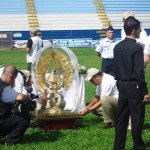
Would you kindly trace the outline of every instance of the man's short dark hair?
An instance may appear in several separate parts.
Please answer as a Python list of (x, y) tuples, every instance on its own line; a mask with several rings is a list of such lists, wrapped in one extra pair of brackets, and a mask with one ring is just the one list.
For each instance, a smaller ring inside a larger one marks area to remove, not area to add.
[(111, 26), (110, 26), (105, 30), (108, 31), (114, 31), (113, 27)]
[(137, 30), (140, 26), (140, 21), (135, 18), (136, 17), (131, 16), (129, 17), (125, 20), (124, 27), (124, 28), (126, 35), (131, 35), (131, 34), (134, 29)]
[(17, 76), (18, 72), (18, 71), (15, 66), (11, 65), (8, 65), (4, 67), (3, 74), (12, 74), (16, 76)]

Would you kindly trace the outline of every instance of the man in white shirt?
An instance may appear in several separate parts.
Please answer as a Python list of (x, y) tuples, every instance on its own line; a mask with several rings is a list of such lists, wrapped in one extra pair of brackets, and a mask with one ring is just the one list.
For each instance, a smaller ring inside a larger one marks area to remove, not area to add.
[(150, 61), (150, 37), (149, 35), (145, 45), (144, 52), (144, 61), (145, 67)]
[(109, 26), (106, 31), (106, 35), (107, 37), (99, 42), (99, 45), (96, 47), (95, 52), (96, 50), (96, 55), (100, 57), (102, 57), (102, 63), (101, 72), (104, 72), (113, 76), (114, 76), (114, 70), (113, 53), (114, 46), (119, 42), (117, 41), (113, 38), (114, 34), (114, 31), (112, 27), (110, 26)]
[(37, 36), (37, 30), (33, 29), (30, 31), (31, 38), (29, 38), (27, 42), (27, 46), (25, 50), (27, 54), (26, 58), (28, 66), (28, 69), (31, 73), (31, 66), (33, 58), (36, 57), (36, 52), (43, 47), (43, 42), (41, 38)]
[(113, 76), (110, 75), (105, 73), (101, 73), (98, 69), (94, 68), (90, 68), (87, 72), (85, 80), (89, 81), (96, 86), (96, 92), (95, 97), (93, 97), (90, 103), (86, 106), (84, 110), (79, 113), (83, 115), (84, 115), (88, 113), (89, 112), (97, 110), (97, 111), (102, 110), (102, 113), (104, 121), (106, 124), (104, 127), (105, 129), (114, 127), (115, 121), (115, 117), (117, 113), (118, 103), (118, 91), (116, 85), (116, 81)]
[[(148, 38), (147, 33), (141, 26), (141, 29), (140, 36), (137, 40), (136, 38), (137, 43), (141, 44), (143, 47), (144, 47), (146, 43), (145, 43), (147, 40), (147, 36)], [(134, 17), (135, 19), (135, 16), (133, 12), (131, 11), (126, 11), (125, 13), (124, 11), (123, 18), (123, 24), (127, 18), (130, 17)], [(121, 40), (124, 40), (126, 36), (124, 29), (125, 28), (122, 28), (121, 33)]]
[[(27, 71), (28, 69), (31, 73), (32, 70), (31, 65), (32, 67), (32, 62), (36, 57), (37, 51), (41, 49), (43, 46), (43, 42), (41, 38), (37, 36), (38, 31), (36, 29), (32, 29), (30, 32), (31, 38), (29, 38), (27, 42), (27, 46), (25, 50), (27, 54), (26, 56), (27, 64), (28, 64)], [(33, 92), (36, 96), (37, 95), (37, 91), (35, 82), (33, 76), (32, 78), (32, 84)]]

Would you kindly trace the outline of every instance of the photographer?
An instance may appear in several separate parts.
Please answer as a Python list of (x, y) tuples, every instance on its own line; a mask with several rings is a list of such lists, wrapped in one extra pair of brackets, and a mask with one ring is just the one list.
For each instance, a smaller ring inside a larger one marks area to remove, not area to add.
[(1, 139), (7, 136), (5, 143), (7, 145), (11, 145), (19, 143), (24, 134), (28, 127), (31, 119), (31, 117), (29, 113), (23, 114), (25, 113), (20, 112), (12, 113), (12, 109), (14, 104), (17, 102), (25, 102), (27, 97), (25, 94), (22, 94), (15, 91), (12, 87), (16, 77), (17, 77), (18, 71), (13, 65), (9, 65), (4, 68), (2, 75), (0, 79), (0, 139)]
[(14, 108), (16, 112), (17, 111), (22, 111), (24, 113), (29, 113), (30, 111), (34, 111), (36, 107), (36, 102), (32, 99), (39, 98), (33, 94), (32, 95), (31, 80), (31, 73), (27, 70), (20, 70), (19, 69), (18, 74), (15, 80), (14, 87), (15, 91), (16, 91), (23, 94), (28, 95), (27, 101), (23, 103), (21, 103), (17, 102)]
[[(13, 88), (16, 92), (21, 93), (27, 95), (28, 95), (27, 101), (22, 103), (18, 102), (16, 102), (13, 108), (14, 113), (15, 112), (17, 112), (21, 111), (25, 113), (29, 113), (30, 111), (34, 111), (36, 107), (36, 102), (32, 99), (39, 98), (33, 94), (32, 93), (32, 89), (31, 87), (32, 83), (31, 79), (31, 75), (30, 71), (26, 70), (18, 70), (18, 73), (16, 78), (15, 79), (13, 86)], [(0, 69), (0, 78), (4, 69), (4, 67), (3, 67), (1, 68)]]

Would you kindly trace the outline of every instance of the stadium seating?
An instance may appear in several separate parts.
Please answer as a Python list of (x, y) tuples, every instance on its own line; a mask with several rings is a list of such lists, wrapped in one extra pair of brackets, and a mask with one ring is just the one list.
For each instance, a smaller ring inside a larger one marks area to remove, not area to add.
[(18, 32), (19, 32), (23, 35), (20, 37), (13, 36), (13, 40), (26, 40), (30, 36), (29, 33), (30, 28), (37, 28), (41, 31), (43, 39), (56, 39), (79, 38), (91, 38), (94, 40), (98, 40), (102, 35), (102, 33), (97, 31), (105, 29), (110, 23), (114, 27), (115, 31), (115, 37), (120, 38), (120, 31), (123, 25), (122, 21), (123, 11), (131, 10), (135, 13), (135, 17), (141, 21), (142, 25), (150, 35), (150, 2), (149, 0), (115, 0), (53, 0), (5, 0), (0, 2), (0, 18), (1, 22), (0, 27), (0, 31), (7, 31), (12, 32), (12, 36), (13, 34), (19, 35)]
[(130, 0), (113, 0), (113, 3), (112, 0), (103, 0), (103, 4), (105, 8), (105, 11), (109, 19), (109, 20), (115, 29), (121, 29), (123, 25), (122, 20), (124, 11), (133, 11), (135, 15), (135, 17), (141, 21), (143, 28), (148, 29), (150, 28), (149, 26), (150, 22), (150, 1), (148, 0)]
[(0, 31), (25, 31), (29, 30), (28, 18), (25, 2), (24, 0), (5, 0), (0, 2), (0, 21), (1, 19), (0, 27)]
[(37, 15), (39, 23), (39, 26), (41, 30), (78, 30), (101, 29), (102, 27), (102, 23), (99, 19), (97, 13), (96, 15), (95, 5), (94, 5), (92, 0), (74, 0), (76, 1), (64, 0), (62, 1), (58, 0), (52, 1), (54, 0), (45, 0), (43, 3), (43, 0), (37, 0), (39, 1), (35, 1), (35, 6), (37, 11)]

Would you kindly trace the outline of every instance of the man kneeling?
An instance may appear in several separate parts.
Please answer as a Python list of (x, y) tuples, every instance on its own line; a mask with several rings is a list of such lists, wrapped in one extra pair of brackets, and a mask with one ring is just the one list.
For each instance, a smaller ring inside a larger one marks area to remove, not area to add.
[(88, 113), (89, 112), (93, 112), (94, 114), (103, 115), (104, 122), (107, 124), (104, 127), (105, 129), (114, 127), (115, 121), (115, 117), (117, 113), (118, 103), (118, 92), (116, 84), (116, 81), (113, 76), (110, 75), (105, 73), (101, 73), (98, 69), (94, 68), (90, 68), (87, 72), (85, 80), (89, 81), (93, 84), (97, 86), (96, 89), (96, 93), (95, 97), (93, 97), (90, 103), (85, 107), (86, 108), (79, 113), (83, 115), (84, 115)]

